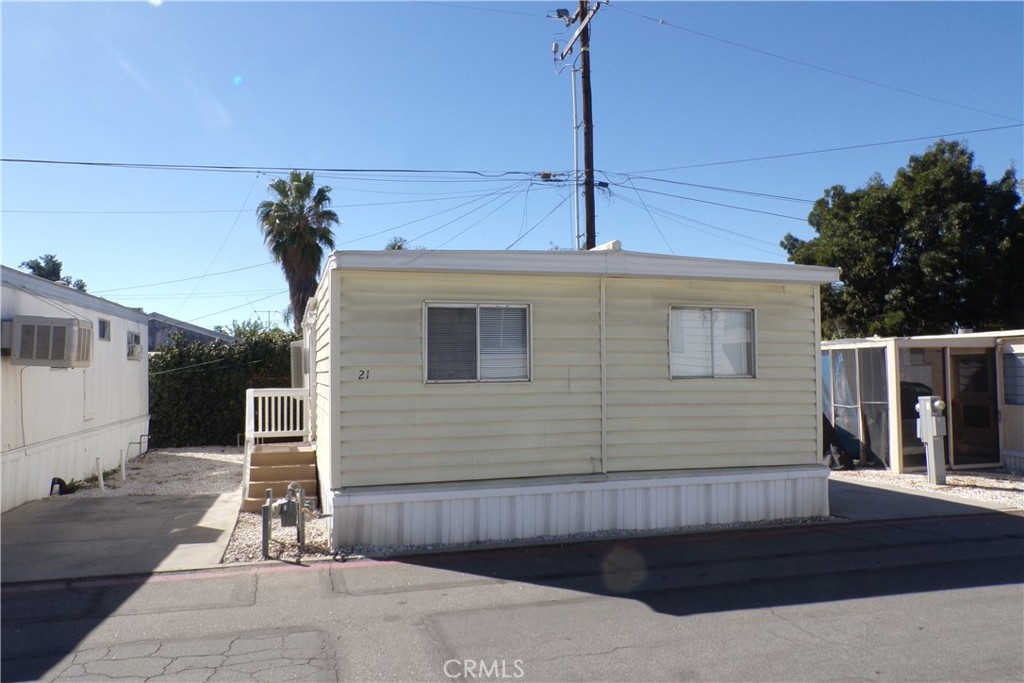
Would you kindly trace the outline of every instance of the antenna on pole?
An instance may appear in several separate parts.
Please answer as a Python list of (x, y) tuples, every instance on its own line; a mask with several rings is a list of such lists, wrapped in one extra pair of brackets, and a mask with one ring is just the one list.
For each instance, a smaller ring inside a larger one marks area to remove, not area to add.
[[(572, 53), (576, 41), (580, 43), (581, 102), (583, 111), (584, 183), (584, 200), (586, 215), (586, 238), (585, 247), (588, 251), (596, 246), (596, 222), (595, 218), (592, 102), (590, 80), (590, 35), (589, 24), (601, 5), (600, 0), (590, 9), (588, 0), (580, 0), (577, 12), (571, 16), (568, 9), (558, 9), (552, 18), (564, 20), (567, 27), (579, 21), (579, 27), (557, 57), (561, 61)], [(578, 154), (575, 143), (578, 139), (578, 124), (575, 111), (575, 67), (573, 71), (574, 135), (574, 161), (577, 165), (575, 174), (577, 201), (577, 247), (579, 238), (578, 219), (578, 203), (579, 187)], [(554, 51), (558, 53), (556, 44)]]

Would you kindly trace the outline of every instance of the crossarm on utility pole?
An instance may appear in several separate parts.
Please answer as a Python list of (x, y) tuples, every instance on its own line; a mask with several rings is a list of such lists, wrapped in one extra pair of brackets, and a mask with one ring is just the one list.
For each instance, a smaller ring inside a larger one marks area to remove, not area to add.
[[(561, 53), (559, 59), (564, 60), (571, 52), (575, 44), (579, 39), (600, 7), (600, 2), (598, 2), (591, 11), (584, 16), (578, 28)], [(581, 13), (576, 16), (580, 16)]]

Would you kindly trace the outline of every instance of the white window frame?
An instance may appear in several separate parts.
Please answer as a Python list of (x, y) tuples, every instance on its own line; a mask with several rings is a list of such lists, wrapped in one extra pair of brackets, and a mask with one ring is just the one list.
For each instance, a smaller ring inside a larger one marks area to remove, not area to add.
[[(141, 359), (143, 351), (141, 345), (141, 334), (138, 332), (127, 331), (127, 359), (139, 361)], [(135, 347), (136, 353), (133, 355), (133, 347)]]
[(1004, 404), (1018, 406), (1024, 405), (1024, 381), (1021, 369), (1024, 365), (1024, 350), (1005, 350), (1003, 354), (1003, 374)]
[[(669, 355), (668, 362), (669, 376), (672, 380), (717, 379), (729, 380), (734, 379), (757, 379), (757, 314), (756, 309), (751, 307), (699, 305), (689, 304), (674, 304), (669, 307), (668, 316), (668, 347)], [(711, 373), (704, 375), (676, 375), (673, 368), (672, 358), (673, 340), (673, 314), (675, 310), (706, 311), (711, 314), (711, 318), (709, 346), (711, 353)], [(717, 374), (714, 365), (715, 348), (714, 343), (714, 316), (715, 312), (740, 312), (749, 313), (750, 317), (750, 359), (750, 374)]]
[(107, 319), (99, 318), (97, 332), (97, 338), (102, 341), (110, 342), (112, 337), (111, 330), (111, 321)]
[[(428, 301), (423, 303), (422, 314), (422, 336), (423, 380), (425, 384), (474, 384), (497, 383), (528, 383), (532, 381), (533, 372), (532, 357), (532, 308), (530, 304), (518, 302), (438, 302)], [(476, 310), (476, 347), (477, 355), (475, 379), (429, 379), (428, 354), (428, 314), (430, 308), (463, 308)], [(506, 378), (480, 379), (480, 308), (507, 308), (524, 309), (526, 313), (526, 378)]]

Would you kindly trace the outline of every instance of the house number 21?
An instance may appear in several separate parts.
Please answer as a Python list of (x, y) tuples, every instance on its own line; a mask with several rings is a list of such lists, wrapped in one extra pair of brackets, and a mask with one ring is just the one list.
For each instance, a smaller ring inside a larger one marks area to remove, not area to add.
[(370, 379), (370, 371), (365, 369), (358, 371), (357, 379), (361, 380)]

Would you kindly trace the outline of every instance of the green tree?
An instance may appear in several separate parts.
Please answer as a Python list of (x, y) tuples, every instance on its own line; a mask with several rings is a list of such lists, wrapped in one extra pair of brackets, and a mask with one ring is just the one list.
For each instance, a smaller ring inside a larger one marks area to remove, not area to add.
[(63, 263), (53, 254), (45, 254), (37, 259), (33, 259), (29, 261), (22, 262), (19, 266), (29, 271), (32, 275), (56, 282), (61, 282), (70, 286), (77, 290), (84, 292), (86, 291), (86, 283), (81, 279), (72, 280), (71, 276), (64, 276), (62, 273)]
[(841, 282), (822, 290), (822, 327), (825, 338), (848, 336), (893, 336), (949, 333), (962, 328), (997, 329), (1024, 327), (1024, 212), (1013, 167), (1007, 170), (998, 182), (988, 183), (982, 170), (974, 167), (972, 153), (959, 142), (938, 141), (921, 156), (911, 156), (907, 166), (898, 170), (890, 186), (877, 174), (864, 186), (851, 192), (839, 185), (829, 188), (816, 203), (807, 220), (818, 236), (806, 241), (787, 233), (781, 244), (794, 263), (841, 267)]
[(331, 187), (325, 186), (314, 189), (314, 174), (292, 171), (288, 179), (275, 179), (267, 187), (275, 195), (275, 199), (261, 202), (257, 209), (258, 222), (263, 232), (265, 244), (276, 262), (280, 264), (289, 286), (290, 302), (296, 332), (301, 331), (301, 322), (307, 301), (315, 291), (324, 249), (334, 249), (332, 226), (340, 222), (336, 213), (329, 209)]
[(187, 342), (183, 334), (172, 335), (170, 342), (150, 358), (149, 383), (150, 441), (154, 447), (175, 447), (201, 445), (234, 445), (245, 424), (245, 393), (248, 388), (285, 387), (290, 386), (290, 344), (298, 337), (281, 329), (260, 331), (257, 324), (241, 323), (235, 331), (239, 333), (236, 343), (210, 342)]
[(232, 336), (237, 340), (252, 338), (269, 331), (264, 324), (258, 320), (249, 319), (240, 322), (234, 319), (230, 325), (216, 325), (213, 329), (218, 332)]

